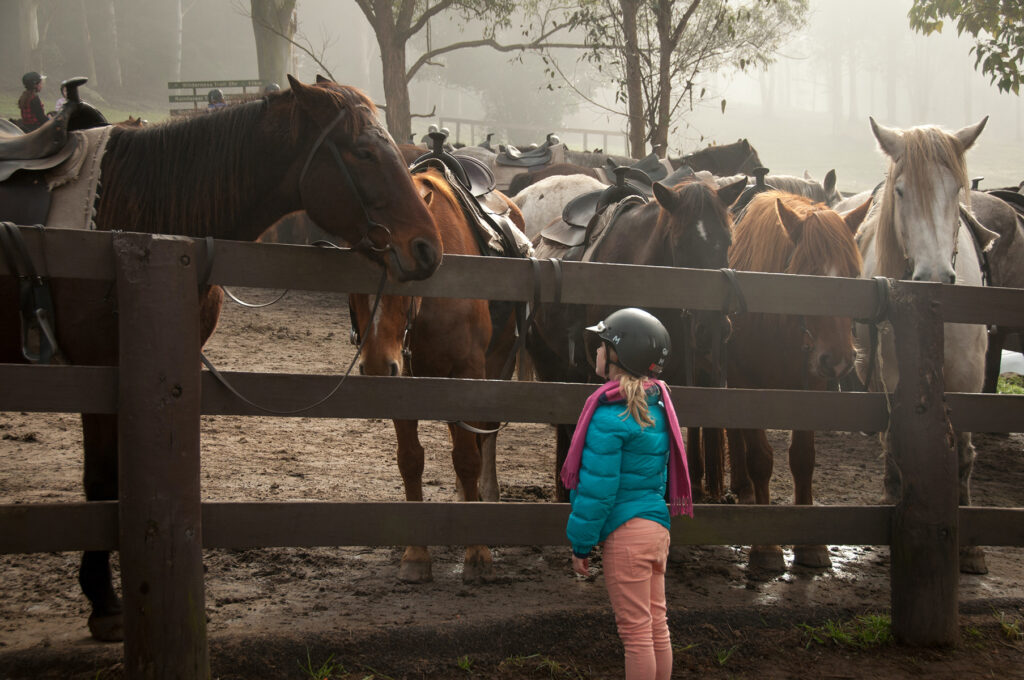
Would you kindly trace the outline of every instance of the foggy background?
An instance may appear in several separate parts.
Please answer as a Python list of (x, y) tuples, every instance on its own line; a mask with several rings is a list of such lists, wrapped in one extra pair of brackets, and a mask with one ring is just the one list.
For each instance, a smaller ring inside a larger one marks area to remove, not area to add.
[[(925, 37), (910, 31), (906, 15), (911, 0), (812, 0), (808, 26), (790, 38), (774, 64), (766, 72), (705, 74), (708, 98), (679, 119), (670, 139), (669, 156), (683, 155), (712, 143), (729, 143), (747, 137), (772, 173), (801, 174), (806, 170), (818, 179), (834, 167), (843, 192), (870, 188), (882, 179), (884, 164), (869, 130), (868, 115), (887, 126), (934, 124), (954, 130), (990, 115), (989, 124), (967, 157), (970, 176), (984, 176), (983, 188), (1013, 185), (1024, 179), (1019, 160), (1024, 152), (1024, 116), (1019, 97), (1001, 93), (974, 69), (969, 38), (959, 39), (948, 25), (944, 33)], [(424, 67), (409, 87), (413, 114), (434, 114), (411, 121), (417, 139), (432, 122), (444, 124), (466, 145), (481, 142), (487, 131), (498, 131), (495, 141), (523, 144), (542, 141), (545, 132), (557, 132), (571, 148), (584, 149), (582, 136), (569, 131), (573, 128), (607, 131), (610, 135), (589, 134), (585, 146), (619, 154), (625, 151), (625, 118), (602, 109), (612, 105), (612, 89), (603, 87), (601, 75), (576, 61), (579, 54), (565, 51), (557, 56), (562, 69), (594, 103), (588, 103), (544, 74), (540, 57), (477, 48), (444, 55), (444, 67)], [(167, 116), (167, 81), (179, 79), (175, 38), (179, 6), (190, 7), (181, 22), (180, 80), (256, 79), (256, 53), (247, 0), (198, 0), (193, 4), (171, 0), (138, 0), (121, 35), (151, 34), (121, 67), (127, 89), (112, 95), (100, 87), (91, 98), (153, 117)], [(298, 0), (296, 40), (314, 52), (336, 81), (364, 88), (378, 103), (384, 103), (379, 49), (365, 17), (350, 0)], [(104, 3), (70, 3), (52, 20), (43, 42), (48, 81), (42, 97), (51, 109), (60, 80), (80, 73), (83, 56), (65, 36), (79, 36), (80, 11), (100, 12)], [(479, 35), (479, 27), (457, 25), (443, 16), (431, 21), (430, 36), (437, 41)], [(294, 49), (292, 72), (307, 83), (323, 70), (309, 55)], [(16, 96), (20, 70), (4, 68), (4, 92)], [(106, 39), (94, 29), (92, 41)], [(422, 47), (422, 35), (409, 46)]]

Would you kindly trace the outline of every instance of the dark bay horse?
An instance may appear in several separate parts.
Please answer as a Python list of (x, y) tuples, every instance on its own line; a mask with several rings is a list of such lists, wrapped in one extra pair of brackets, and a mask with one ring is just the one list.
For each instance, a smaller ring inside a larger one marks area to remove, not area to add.
[[(371, 100), (358, 90), (319, 79), (314, 87), (290, 78), (291, 90), (188, 120), (138, 128), (114, 127), (101, 163), (102, 190), (96, 204), (96, 228), (141, 230), (156, 233), (253, 241), (281, 216), (304, 209), (318, 225), (386, 267), (391, 277), (401, 280), (426, 278), (439, 266), (442, 249), (436, 226), (415, 188), (394, 142), (378, 121)], [(67, 363), (82, 365), (117, 365), (117, 306), (106, 282), (53, 281), (57, 338)], [(89, 501), (118, 499), (117, 416), (104, 414), (83, 414), (85, 495)], [(108, 552), (85, 552), (78, 579), (91, 605), (89, 629), (96, 639), (117, 640), (123, 636), (120, 601), (112, 585)], [(16, 281), (9, 276), (0, 278), (0, 362), (24, 362), (20, 345)], [(216, 324), (222, 298), (219, 287), (205, 287), (201, 295), (201, 340), (205, 342)]]
[[(842, 218), (826, 206), (802, 197), (773, 190), (757, 194), (735, 221), (728, 265), (737, 270), (857, 278), (861, 269), (861, 258), (853, 237), (868, 210), (869, 201)], [(760, 389), (827, 389), (829, 381), (838, 380), (853, 369), (856, 356), (850, 318), (745, 313), (732, 315), (733, 332), (728, 345), (728, 387)], [(763, 430), (731, 429), (727, 432), (733, 491), (743, 503), (769, 504), (773, 453)], [(814, 432), (793, 431), (788, 460), (794, 481), (795, 505), (813, 505)], [(754, 567), (776, 571), (785, 570), (781, 549), (777, 546), (752, 546), (749, 563)], [(805, 566), (824, 567), (831, 565), (825, 546), (794, 546), (795, 561)]]
[[(511, 306), (485, 300), (383, 296), (372, 319), (371, 314), (375, 301), (370, 295), (349, 295), (349, 306), (362, 343), (359, 366), (362, 374), (390, 376), (401, 375), (472, 379), (499, 378), (514, 343), (514, 323)], [(413, 172), (412, 178), (439, 228), (445, 253), (479, 255), (481, 251), (470, 223), (447, 178), (436, 168)], [(482, 466), (481, 436), (455, 423), (449, 423), (453, 461), (463, 501), (481, 501), (479, 486)], [(424, 449), (418, 437), (418, 420), (393, 420), (397, 441), (397, 458), (407, 501), (423, 501)], [(432, 580), (431, 557), (426, 546), (407, 546), (398, 573), (402, 581), (420, 583)], [(492, 579), (492, 558), (487, 546), (477, 545), (466, 548), (463, 573), (464, 582), (473, 583)], [(487, 500), (498, 500), (492, 451), (482, 457), (484, 466), (490, 465), (483, 483), (496, 485), (492, 492), (483, 494)], [(495, 192), (509, 209), (509, 217), (521, 230), (524, 226), (520, 211), (503, 193)], [(472, 427), (494, 429), (497, 423), (474, 423)], [(491, 309), (496, 311), (493, 331)]]
[[(609, 232), (594, 249), (589, 259), (596, 262), (694, 268), (721, 268), (727, 266), (732, 221), (727, 208), (745, 187), (745, 179), (719, 190), (713, 183), (690, 179), (670, 188), (659, 182), (654, 183), (654, 200), (625, 212), (607, 228)], [(563, 382), (596, 382), (600, 380), (594, 372), (592, 348), (586, 346), (583, 328), (614, 311), (610, 307), (548, 304), (541, 307), (527, 337), (527, 346), (536, 374), (541, 380)], [(661, 320), (671, 335), (674, 351), (661, 377), (671, 384), (685, 384), (687, 353), (694, 332), (679, 309), (668, 310), (648, 309)], [(566, 501), (568, 496), (557, 475), (565, 458), (574, 427), (558, 424), (556, 440), (556, 489), (559, 500)], [(716, 312), (705, 318), (700, 314), (693, 327), (700, 329), (722, 321)], [(696, 352), (702, 352), (702, 343), (698, 342)]]

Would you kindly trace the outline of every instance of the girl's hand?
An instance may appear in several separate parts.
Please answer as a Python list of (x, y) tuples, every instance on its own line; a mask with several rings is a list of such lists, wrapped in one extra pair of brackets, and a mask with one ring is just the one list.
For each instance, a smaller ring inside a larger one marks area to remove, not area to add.
[(575, 555), (572, 555), (572, 564), (574, 572), (582, 576), (589, 576), (589, 558), (580, 558)]

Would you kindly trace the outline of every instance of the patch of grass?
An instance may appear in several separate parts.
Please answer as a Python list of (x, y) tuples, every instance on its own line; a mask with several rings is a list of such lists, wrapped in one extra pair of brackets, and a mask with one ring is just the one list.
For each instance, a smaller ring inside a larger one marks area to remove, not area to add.
[(797, 625), (803, 631), (807, 639), (806, 648), (815, 643), (825, 645), (831, 643), (841, 647), (852, 647), (860, 649), (867, 649), (893, 643), (890, 617), (882, 615), (862, 615), (846, 621), (827, 620), (822, 626), (812, 626), (807, 623)]
[(737, 644), (727, 649), (720, 649), (715, 651), (716, 661), (719, 666), (724, 666), (739, 647)]
[(1007, 639), (1016, 642), (1024, 640), (1024, 622), (1020, 617), (1006, 614), (1005, 612), (999, 611), (994, 614), (1000, 626), (1002, 635)]
[(347, 674), (347, 672), (341, 664), (334, 661), (334, 654), (330, 655), (324, 662), (316, 667), (312, 661), (310, 653), (307, 647), (307, 657), (305, 663), (298, 662), (299, 668), (312, 680), (330, 680), (331, 676), (335, 674)]
[(1000, 394), (1024, 394), (1024, 376), (1012, 374), (1007, 374), (999, 376), (997, 386), (997, 392)]
[(583, 675), (573, 664), (562, 663), (549, 657), (538, 654), (519, 655), (506, 658), (498, 666), (499, 670), (532, 668), (536, 672), (553, 680), (585, 680), (587, 676)]
[(468, 673), (471, 672), (473, 663), (468, 655), (462, 655), (457, 659), (456, 663), (458, 668)]

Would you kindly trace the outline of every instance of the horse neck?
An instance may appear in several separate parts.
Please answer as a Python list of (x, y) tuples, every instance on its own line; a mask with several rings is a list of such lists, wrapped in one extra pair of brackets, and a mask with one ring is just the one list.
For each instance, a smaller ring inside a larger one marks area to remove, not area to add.
[[(294, 169), (294, 159), (286, 158), (265, 135), (252, 111), (244, 117), (229, 109), (208, 119), (147, 129), (113, 129), (101, 167), (102, 187), (97, 213), (97, 223), (100, 229), (130, 228), (148, 232), (213, 237), (237, 240), (254, 240), (282, 216), (301, 208)], [(196, 130), (192, 124), (225, 127), (225, 141), (209, 149), (209, 153), (184, 153), (183, 148), (190, 142), (193, 150)]]
[(624, 214), (608, 227), (611, 231), (603, 240), (595, 250), (593, 259), (602, 262), (626, 264), (639, 264), (655, 266), (673, 266), (672, 252), (668, 234), (663, 232), (661, 222), (658, 218), (661, 211), (659, 204), (652, 202), (629, 211)]

